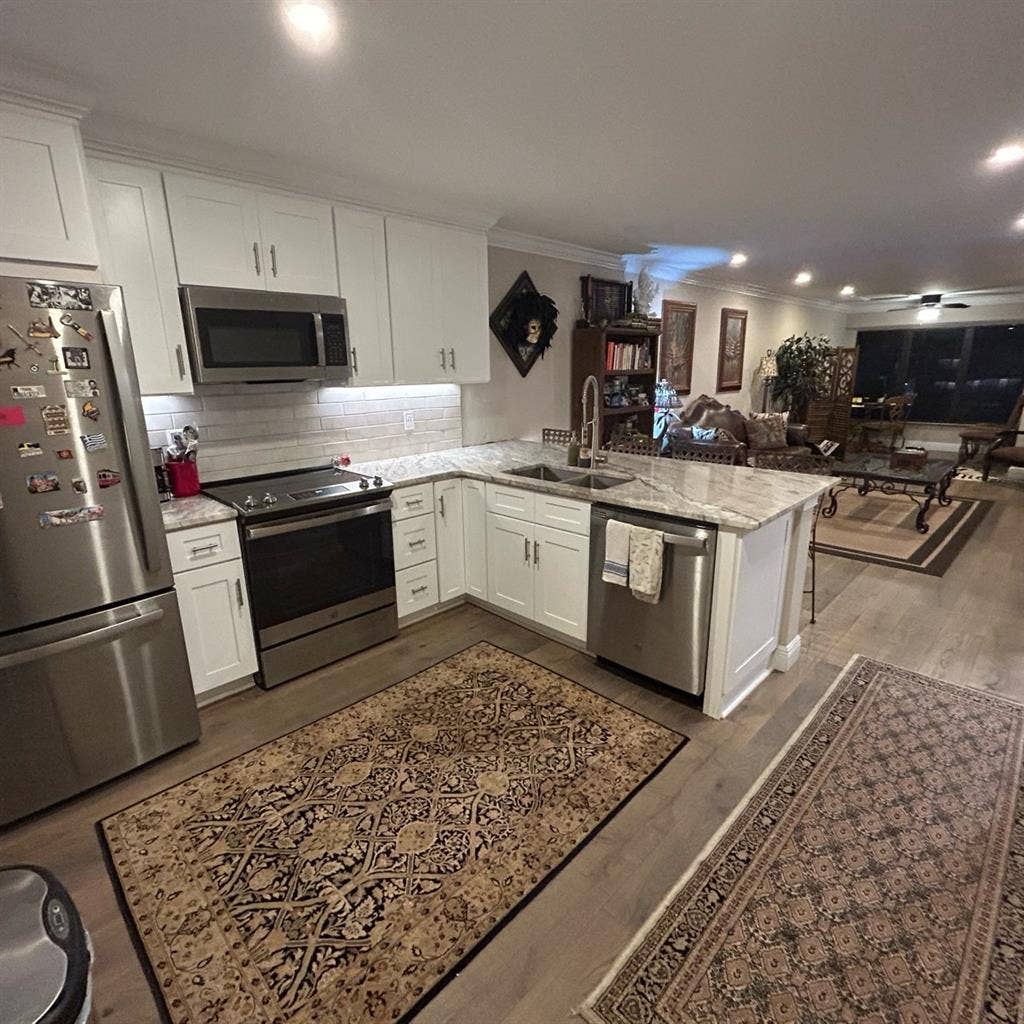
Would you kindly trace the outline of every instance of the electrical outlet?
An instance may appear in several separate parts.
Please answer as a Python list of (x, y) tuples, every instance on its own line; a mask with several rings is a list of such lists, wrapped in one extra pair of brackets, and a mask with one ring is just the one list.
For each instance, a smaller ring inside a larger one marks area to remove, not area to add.
[(405, 411), (403, 417), (404, 429), (407, 431), (411, 431), (415, 429), (414, 411)]

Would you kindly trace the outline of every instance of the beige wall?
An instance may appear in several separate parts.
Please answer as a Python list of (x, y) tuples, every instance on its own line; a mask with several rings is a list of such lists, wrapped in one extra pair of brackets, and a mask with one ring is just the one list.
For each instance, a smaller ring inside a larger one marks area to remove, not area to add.
[[(490, 331), (491, 380), (488, 384), (463, 386), (463, 443), (472, 444), (511, 438), (538, 439), (544, 426), (567, 427), (570, 421), (569, 390), (572, 328), (579, 312), (580, 276), (589, 273), (606, 278), (622, 278), (623, 274), (575, 262), (493, 247), (489, 249), (489, 298), (492, 311), (521, 272), (527, 270), (539, 291), (552, 297), (559, 310), (559, 327), (550, 349), (524, 380)], [(792, 334), (806, 332), (829, 335), (837, 345), (845, 338), (845, 313), (777, 299), (757, 298), (721, 289), (663, 283), (656, 301), (655, 312), (660, 312), (662, 296), (697, 303), (694, 368), (691, 395), (715, 394), (720, 313), (723, 306), (749, 310), (742, 391), (718, 395), (721, 401), (747, 412), (761, 403), (760, 382), (753, 379), (762, 354)]]

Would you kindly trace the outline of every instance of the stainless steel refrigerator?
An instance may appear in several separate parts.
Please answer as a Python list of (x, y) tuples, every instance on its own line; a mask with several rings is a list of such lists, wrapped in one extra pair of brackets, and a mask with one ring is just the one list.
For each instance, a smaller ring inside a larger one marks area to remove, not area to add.
[(113, 286), (0, 277), (0, 790), (0, 825), (21, 818), (198, 738), (199, 727), (121, 291)]

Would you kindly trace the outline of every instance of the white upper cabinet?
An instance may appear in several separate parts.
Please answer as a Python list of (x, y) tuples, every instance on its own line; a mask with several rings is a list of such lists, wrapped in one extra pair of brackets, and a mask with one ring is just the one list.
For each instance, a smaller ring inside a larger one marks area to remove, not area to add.
[(395, 378), (399, 382), (481, 382), (489, 379), (489, 355), (486, 238), (481, 234), (398, 217), (386, 219), (387, 252)]
[(0, 259), (94, 267), (98, 264), (96, 240), (87, 197), (82, 146), (77, 123), (70, 119), (51, 116), (7, 102), (0, 102)]
[(338, 295), (330, 206), (297, 197), (267, 193), (233, 183), (166, 172), (164, 180), (179, 281), (185, 284), (261, 289)]
[(122, 285), (141, 394), (191, 394), (193, 389), (186, 348), (173, 251), (160, 172), (151, 169), (109, 161), (87, 160), (93, 209), (96, 216), (102, 276), (107, 282)]
[(345, 299), (347, 308), (354, 385), (388, 384), (394, 380), (384, 219), (382, 215), (360, 210), (335, 206), (334, 213), (338, 274), (341, 297)]
[(259, 212), (260, 232), (266, 255), (264, 279), (268, 290), (338, 296), (338, 288), (331, 206), (300, 198), (273, 193), (259, 194)]
[(264, 258), (261, 250), (258, 193), (244, 187), (208, 179), (175, 174), (163, 174), (179, 281), (184, 284), (265, 289)]

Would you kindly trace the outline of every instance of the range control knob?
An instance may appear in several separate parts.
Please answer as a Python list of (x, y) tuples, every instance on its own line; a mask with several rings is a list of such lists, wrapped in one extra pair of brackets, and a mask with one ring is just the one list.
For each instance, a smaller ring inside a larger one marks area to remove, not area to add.
[(368, 478), (362, 477), (359, 482), (359, 489), (365, 490), (369, 488), (370, 484)]
[(278, 498), (269, 492), (267, 492), (263, 497), (262, 501), (263, 505), (268, 507), (272, 506), (278, 502)]
[(373, 485), (376, 487), (382, 487), (384, 484), (382, 477), (376, 474), (373, 479)]
[(247, 495), (243, 501), (243, 507), (247, 510), (251, 510), (256, 508), (256, 499), (251, 495)]

